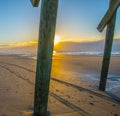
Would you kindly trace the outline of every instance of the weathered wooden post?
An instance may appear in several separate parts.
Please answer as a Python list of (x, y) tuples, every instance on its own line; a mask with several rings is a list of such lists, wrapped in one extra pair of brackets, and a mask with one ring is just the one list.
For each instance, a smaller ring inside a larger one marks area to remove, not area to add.
[(40, 0), (30, 0), (32, 4), (34, 7), (38, 7)]
[[(47, 105), (48, 101), (49, 87), (50, 79), (51, 69), (52, 57), (54, 42), (55, 29), (56, 23), (57, 14), (58, 4), (58, 0), (42, 0), (40, 23), (39, 35), (38, 50), (37, 59), (36, 76), (35, 90), (34, 105), (34, 116), (46, 116), (47, 114)], [(37, 6), (39, 2), (39, 0), (31, 0), (33, 4), (33, 5)]]
[(120, 0), (110, 0), (110, 4), (109, 7), (110, 5), (109, 9), (104, 17), (98, 27), (98, 30), (101, 32), (107, 24), (106, 38), (105, 43), (104, 53), (102, 66), (101, 73), (100, 82), (99, 89), (103, 91), (105, 91), (106, 84), (108, 72), (110, 60), (112, 47), (113, 39), (114, 35), (114, 31), (116, 18), (116, 13), (117, 9), (120, 4)]

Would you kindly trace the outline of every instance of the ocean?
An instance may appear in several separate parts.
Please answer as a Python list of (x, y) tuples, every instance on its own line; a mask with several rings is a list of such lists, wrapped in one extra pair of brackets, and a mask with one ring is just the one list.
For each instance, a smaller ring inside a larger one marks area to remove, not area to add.
[[(100, 52), (92, 51), (88, 51), (78, 52), (74, 51), (72, 52), (60, 51), (58, 52), (54, 51), (54, 53), (53, 51), (54, 55), (60, 54), (65, 55), (79, 55), (92, 56), (103, 56), (103, 52), (102, 51)], [(112, 52), (111, 55), (114, 56), (120, 56), (120, 52)]]
[[(17, 55), (21, 56), (30, 57), (36, 59), (37, 53), (34, 49), (33, 51), (31, 50), (23, 50), (19, 49), (15, 50), (17, 49), (8, 50), (10, 49), (6, 50), (2, 49), (1, 51), (0, 49), (0, 55)], [(82, 52), (76, 51), (53, 51), (53, 55), (75, 55), (90, 56), (103, 56), (103, 52), (101, 51), (80, 51)], [(120, 56), (120, 52), (119, 51), (115, 51), (111, 53), (111, 56)]]
[[(24, 49), (18, 48), (16, 49), (0, 49), (0, 55), (14, 55), (26, 57), (34, 59), (36, 59), (37, 54), (37, 50), (36, 49), (32, 50), (34, 49)], [(84, 56), (103, 56), (103, 52), (101, 51), (79, 51), (81, 52), (77, 51), (53, 51), (53, 56), (60, 55), (65, 55), (70, 56), (68, 55)], [(120, 74), (113, 73), (109, 73), (108, 76), (106, 90), (107, 92), (111, 92), (116, 89), (120, 88)], [(95, 83), (97, 83), (96, 85), (98, 89), (98, 85), (100, 78), (100, 72), (93, 71), (95, 72), (85, 73), (78, 73), (78, 77), (82, 77), (87, 79), (87, 80), (91, 81), (91, 84), (94, 83), (93, 85), (94, 87), (92, 88), (95, 88)], [(120, 56), (120, 52), (118, 51), (112, 51), (112, 56), (118, 56), (118, 57)]]

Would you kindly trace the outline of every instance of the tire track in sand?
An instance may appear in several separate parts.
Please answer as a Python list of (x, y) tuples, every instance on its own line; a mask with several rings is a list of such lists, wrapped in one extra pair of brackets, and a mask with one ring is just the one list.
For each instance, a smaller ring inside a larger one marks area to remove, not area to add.
[[(59, 96), (52, 92), (49, 92), (49, 94), (63, 104), (73, 110), (78, 112), (79, 113), (83, 116), (91, 116), (91, 115), (79, 107), (75, 105), (68, 101), (67, 101)], [(23, 80), (28, 82), (29, 84), (34, 85), (34, 83), (30, 81), (30, 80), (23, 77), (17, 74), (12, 70), (7, 67), (6, 67), (2, 65), (0, 65), (0, 67), (8, 71), (13, 74), (17, 77)]]
[[(112, 102), (114, 102), (120, 104), (120, 100), (115, 98), (116, 97), (111, 97), (103, 95), (94, 91), (81, 87), (67, 82), (60, 80), (57, 79), (52, 77), (51, 80), (52, 80), (65, 85), (70, 86), (80, 91), (84, 91), (88, 93), (96, 96), (109, 101)], [(34, 73), (36, 72), (30, 69), (26, 68), (25, 67), (10, 63), (2, 62), (0, 60), (0, 64), (1, 63), (8, 65), (14, 66), (25, 70), (32, 73)], [(29, 79), (25, 79), (22, 77), (20, 76), (18, 77), (22, 79), (23, 78), (23, 80), (30, 81)], [(34, 84), (33, 82), (29, 82), (29, 83)], [(15, 73), (15, 75), (19, 75), (17, 74)], [(9, 70), (8, 67), (7, 70)], [(14, 72), (12, 71), (11, 71), (12, 73)], [(113, 101), (114, 100), (116, 101)]]

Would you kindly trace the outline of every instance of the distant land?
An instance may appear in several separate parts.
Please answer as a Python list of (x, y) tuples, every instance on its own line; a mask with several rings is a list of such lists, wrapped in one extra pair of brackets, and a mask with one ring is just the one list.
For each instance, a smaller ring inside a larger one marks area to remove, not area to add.
[[(98, 41), (94, 42), (59, 42), (56, 46), (55, 44), (54, 50), (58, 52), (62, 52), (60, 51), (65, 52), (103, 52), (104, 50), (104, 46), (105, 42), (103, 41)], [(0, 54), (25, 54), (23, 53), (32, 54), (36, 54), (37, 52), (37, 44), (33, 44), (33, 45), (18, 47), (1, 46), (0, 47)], [(113, 51), (114, 52), (120, 52), (120, 39), (114, 39), (113, 46), (112, 52)]]
[[(100, 40), (102, 41), (90, 42), (78, 42), (80, 43), (76, 42), (63, 42), (57, 43), (59, 44), (54, 47), (55, 51), (65, 51), (68, 52), (66, 51), (75, 52), (88, 52), (86, 51), (95, 52), (93, 51), (97, 52), (100, 51), (104, 51), (104, 49), (105, 41), (104, 41)], [(120, 51), (120, 39), (114, 39), (113, 43), (113, 47), (112, 51), (116, 52), (114, 51)]]

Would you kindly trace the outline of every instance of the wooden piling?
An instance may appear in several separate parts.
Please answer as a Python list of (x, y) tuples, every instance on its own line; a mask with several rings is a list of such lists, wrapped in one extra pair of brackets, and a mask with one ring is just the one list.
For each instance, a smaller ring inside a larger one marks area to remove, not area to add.
[(42, 0), (41, 12), (40, 23), (39, 35), (38, 50), (37, 59), (36, 76), (35, 89), (34, 106), (34, 116), (46, 116), (47, 114), (47, 105), (48, 101), (49, 87), (50, 79), (51, 69), (52, 57), (54, 42), (55, 28), (56, 24), (57, 12), (58, 4), (58, 0)]
[(30, 0), (33, 6), (34, 7), (38, 7), (40, 0)]
[(116, 11), (120, 5), (120, 0), (112, 0), (111, 3), (112, 1), (112, 5), (111, 5), (103, 18), (97, 28), (101, 33), (105, 27), (109, 22), (110, 20), (113, 16), (113, 15)]
[[(115, 11), (112, 17), (107, 25), (106, 37), (105, 44), (104, 53), (102, 66), (101, 73), (100, 81), (99, 90), (105, 91), (106, 84), (108, 73), (109, 66), (111, 54), (113, 39), (114, 35), (114, 31), (116, 18), (116, 11)], [(111, 3), (115, 0), (111, 0), (110, 3), (110, 8), (113, 4)]]

